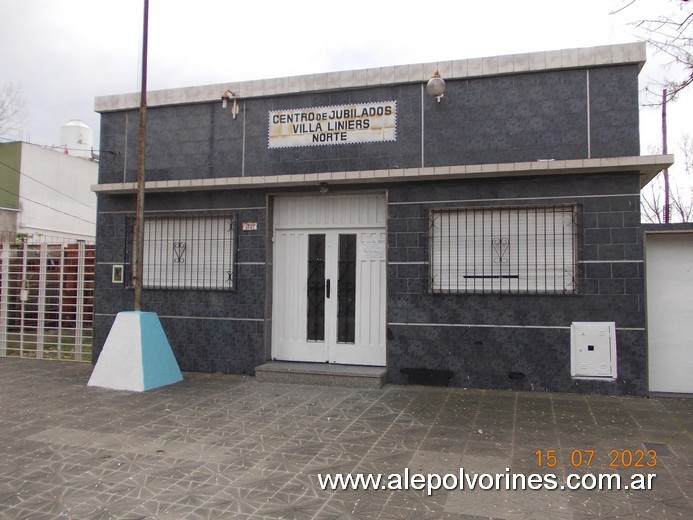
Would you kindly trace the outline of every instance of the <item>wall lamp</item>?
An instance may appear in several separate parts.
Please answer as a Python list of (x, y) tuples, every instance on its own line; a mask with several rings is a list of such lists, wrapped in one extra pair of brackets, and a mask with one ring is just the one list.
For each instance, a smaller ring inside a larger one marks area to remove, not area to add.
[(233, 101), (231, 112), (233, 119), (235, 119), (238, 113), (237, 94), (227, 89), (221, 97), (222, 101), (222, 108), (226, 109), (228, 101)]
[(444, 95), (446, 88), (445, 82), (437, 70), (428, 82), (426, 86), (427, 93), (433, 97), (435, 97), (438, 103), (440, 103), (441, 99)]

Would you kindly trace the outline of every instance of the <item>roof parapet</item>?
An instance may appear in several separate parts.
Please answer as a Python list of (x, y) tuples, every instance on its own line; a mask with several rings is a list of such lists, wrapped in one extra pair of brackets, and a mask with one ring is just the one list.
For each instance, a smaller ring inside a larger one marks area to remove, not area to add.
[[(218, 101), (223, 92), (230, 90), (240, 98), (249, 98), (309, 92), (425, 82), (436, 69), (447, 80), (574, 68), (578, 68), (635, 63), (641, 69), (646, 60), (646, 44), (642, 42), (629, 43), (518, 54), (374, 68), (235, 82), (152, 91), (147, 93), (148, 106), (160, 106)], [(95, 111), (100, 113), (138, 108), (139, 104), (139, 93), (95, 97)]]

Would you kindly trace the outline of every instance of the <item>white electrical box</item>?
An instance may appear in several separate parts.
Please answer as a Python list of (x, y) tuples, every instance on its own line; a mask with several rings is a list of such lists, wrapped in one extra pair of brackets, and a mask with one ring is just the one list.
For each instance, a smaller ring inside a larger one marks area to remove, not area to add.
[(571, 375), (575, 378), (602, 379), (617, 379), (617, 367), (615, 322), (573, 322), (571, 326)]

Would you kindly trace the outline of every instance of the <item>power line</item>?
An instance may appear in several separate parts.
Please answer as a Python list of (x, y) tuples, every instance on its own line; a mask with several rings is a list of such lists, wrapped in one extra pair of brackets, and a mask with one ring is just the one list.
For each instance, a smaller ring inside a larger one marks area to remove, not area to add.
[(68, 198), (93, 210), (96, 210), (96, 207), (92, 206), (81, 201), (41, 181), (25, 173), (2, 161), (0, 161), (0, 165), (2, 165), (48, 188)]
[(0, 190), (10, 194), (19, 198), (33, 203), (51, 210), (82, 221), (86, 222), (90, 224), (96, 225), (96, 223), (78, 216), (58, 209), (47, 205), (29, 198), (10, 191), (0, 187)]
[[(28, 141), (21, 140), (0, 136), (0, 140), (5, 141), (9, 143), (16, 142), (28, 144), (55, 151), (62, 150), (69, 145), (65, 144), (53, 145), (46, 145)], [(105, 153), (119, 155), (120, 152), (108, 150), (101, 150), (93, 148), (76, 148), (70, 147), (67, 149), (74, 151), (91, 152), (95, 154), (101, 153)]]

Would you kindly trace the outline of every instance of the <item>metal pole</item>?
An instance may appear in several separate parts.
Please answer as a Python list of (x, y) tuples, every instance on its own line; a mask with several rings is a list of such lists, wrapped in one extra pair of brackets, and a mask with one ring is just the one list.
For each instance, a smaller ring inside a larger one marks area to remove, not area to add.
[(86, 250), (84, 240), (78, 241), (77, 258), (77, 268), (76, 291), (75, 300), (76, 298), (74, 342), (74, 361), (81, 361), (83, 337), (84, 337), (84, 323), (85, 293)]
[(134, 311), (142, 311), (143, 254), (144, 244), (144, 234), (143, 230), (144, 218), (144, 195), (145, 173), (145, 146), (146, 120), (147, 62), (148, 18), (149, 0), (144, 0), (143, 35), (141, 91), (140, 95), (137, 169), (137, 183), (136, 216), (134, 230), (134, 249), (133, 253), (134, 267)]
[(37, 359), (43, 359), (45, 337), (46, 315), (47, 283), (48, 243), (42, 242), (39, 246), (39, 259), (38, 284), (37, 311), (36, 349), (36, 355)]
[[(664, 196), (665, 198), (663, 212), (664, 213), (663, 217), (664, 223), (670, 223), (670, 198), (669, 175), (669, 171), (667, 167), (663, 172), (664, 178)], [(666, 115), (667, 93), (667, 89), (663, 89), (662, 100), (662, 153), (667, 155), (667, 126)]]
[(9, 238), (4, 242), (0, 244), (0, 356), (7, 356), (7, 351), (9, 306), (9, 294), (11, 285), (10, 280), (10, 259), (11, 247)]

